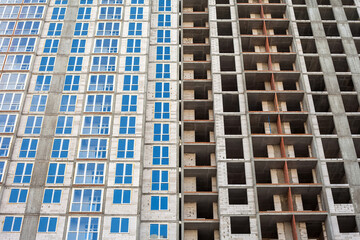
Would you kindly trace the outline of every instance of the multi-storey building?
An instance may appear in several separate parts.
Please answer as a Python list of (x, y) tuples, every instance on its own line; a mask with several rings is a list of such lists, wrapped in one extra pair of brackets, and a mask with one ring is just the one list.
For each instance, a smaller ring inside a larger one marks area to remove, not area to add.
[(0, 0), (0, 239), (45, 240), (145, 239), (224, 240), (232, 239), (331, 240), (360, 239), (360, 57), (360, 0)]

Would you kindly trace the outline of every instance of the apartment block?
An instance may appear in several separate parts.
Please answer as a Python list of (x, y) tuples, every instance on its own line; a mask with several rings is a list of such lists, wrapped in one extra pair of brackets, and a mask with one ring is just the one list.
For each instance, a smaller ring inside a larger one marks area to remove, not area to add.
[(181, 240), (360, 240), (360, 0), (0, 0), (0, 239), (41, 240), (131, 240), (158, 239)]

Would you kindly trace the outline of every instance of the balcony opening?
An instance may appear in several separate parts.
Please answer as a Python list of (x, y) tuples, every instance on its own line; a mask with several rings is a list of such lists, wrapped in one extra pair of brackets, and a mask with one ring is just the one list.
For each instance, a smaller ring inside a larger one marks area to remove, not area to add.
[(218, 35), (221, 36), (232, 36), (233, 32), (232, 34), (232, 26), (231, 22), (218, 22), (217, 25)]
[(225, 139), (226, 157), (228, 159), (236, 159), (243, 158), (243, 148), (242, 139), (232, 138), (228, 138), (226, 139)]
[(231, 233), (232, 234), (250, 234), (250, 226), (249, 217), (230, 217)]
[(206, 201), (206, 202), (197, 203), (197, 219), (213, 219), (213, 202), (210, 202)]
[(231, 56), (220, 56), (220, 70), (223, 71), (236, 71), (235, 61), (235, 57)]
[(349, 188), (331, 188), (334, 204), (347, 204), (352, 203), (350, 193)]
[(238, 112), (240, 111), (238, 95), (234, 94), (224, 94), (223, 97), (223, 112)]
[(337, 216), (338, 224), (340, 233), (353, 233), (358, 232), (357, 224), (356, 223), (355, 216)]
[(344, 166), (344, 163), (336, 163), (328, 162), (327, 165), (328, 172), (329, 178), (331, 184), (346, 184), (347, 182)]
[(227, 163), (227, 172), (228, 184), (246, 184), (245, 171), (244, 163)]
[(233, 39), (221, 39), (220, 37), (219, 42), (219, 52), (222, 53), (234, 53), (234, 48)]
[(336, 130), (334, 122), (332, 116), (317, 116), (318, 123), (320, 134), (336, 134)]
[(312, 95), (314, 105), (316, 113), (317, 112), (331, 112), (331, 110), (328, 98), (326, 95)]
[(239, 116), (224, 116), (224, 130), (226, 135), (240, 135), (241, 133), (241, 121)]
[(311, 91), (326, 91), (326, 88), (324, 80), (323, 75), (308, 75), (309, 81), (310, 83)]
[(237, 83), (237, 79), (236, 75), (221, 75), (222, 91), (238, 91)]
[(340, 89), (340, 91), (352, 91), (356, 90), (354, 88), (352, 77), (351, 75), (337, 75), (337, 78)]
[(246, 189), (228, 189), (229, 200), (229, 204), (232, 205), (241, 205), (248, 204), (247, 191)]
[(343, 104), (346, 112), (359, 112), (359, 104), (358, 100), (357, 95), (342, 95)]
[(216, 7), (217, 20), (218, 19), (231, 19), (231, 16), (230, 7)]
[(322, 138), (322, 143), (325, 156), (325, 158), (342, 158), (341, 153), (338, 141), (336, 138)]

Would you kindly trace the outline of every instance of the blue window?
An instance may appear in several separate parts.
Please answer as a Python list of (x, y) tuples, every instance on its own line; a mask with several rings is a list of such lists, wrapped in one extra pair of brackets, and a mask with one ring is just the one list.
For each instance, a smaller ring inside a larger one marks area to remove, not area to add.
[(47, 53), (57, 53), (59, 44), (59, 40), (55, 39), (47, 39), (45, 42), (44, 51), (42, 52)]
[(142, 23), (129, 23), (128, 35), (131, 36), (141, 36), (142, 34)]
[(168, 210), (168, 197), (166, 196), (151, 196), (151, 210)]
[(68, 0), (55, 0), (55, 4), (58, 5), (62, 4), (60, 5), (66, 5), (68, 2)]
[(170, 98), (170, 83), (156, 82), (155, 85), (155, 98)]
[(98, 217), (71, 217), (69, 223), (68, 231), (67, 235), (67, 239), (79, 239), (94, 240), (98, 239), (99, 231), (100, 227), (99, 226), (100, 218)]
[(11, 137), (0, 137), (0, 157), (7, 157), (9, 153), (9, 149), (11, 140)]
[(156, 119), (169, 119), (170, 115), (170, 103), (162, 102), (155, 102), (155, 106), (154, 117)]
[(85, 112), (111, 112), (112, 108), (112, 95), (87, 95), (86, 105), (85, 108)]
[(99, 19), (103, 20), (104, 19), (108, 20), (121, 19), (122, 8), (120, 7), (102, 7), (100, 8)]
[(4, 66), (4, 70), (29, 70), (30, 65), (31, 61), (31, 55), (8, 55)]
[(67, 70), (68, 71), (80, 71), (82, 70), (83, 58), (84, 57), (75, 56), (77, 57), (72, 56), (74, 57), (69, 57), (68, 65)]
[(34, 139), (26, 138), (22, 140), (22, 142), (19, 157), (22, 158), (35, 158), (38, 143), (38, 139)]
[(118, 51), (118, 39), (96, 39), (95, 42), (94, 53), (117, 53)]
[(125, 71), (139, 71), (140, 69), (140, 57), (126, 57), (125, 66)]
[(0, 84), (0, 90), (24, 90), (27, 77), (27, 74), (25, 73), (4, 73), (1, 75)]
[(74, 36), (87, 36), (89, 27), (89, 23), (76, 23), (75, 27)]
[(93, 0), (80, 0), (80, 4), (83, 5), (88, 5), (93, 4)]
[(99, 24), (98, 22), (96, 34), (98, 36), (119, 36), (120, 34), (120, 23), (116, 22), (100, 22)]
[(129, 218), (120, 218), (112, 217), (111, 220), (111, 227), (110, 232), (113, 233), (128, 233), (129, 231)]
[(45, 189), (44, 193), (43, 202), (44, 203), (60, 203), (61, 196), (62, 192), (62, 190), (54, 189)]
[(73, 117), (71, 116), (59, 116), (57, 122), (57, 124), (55, 132), (57, 134), (71, 134), (72, 130), (73, 121)]
[(122, 116), (120, 118), (120, 128), (119, 133), (122, 134), (135, 134), (136, 117)]
[(115, 71), (116, 69), (116, 63), (117, 57), (113, 56), (96, 56), (92, 57), (91, 71), (104, 72), (111, 71)]
[[(24, 3), (45, 3), (48, 1), (46, 0), (24, 0)], [(15, 0), (18, 1), (20, 0)]]
[(93, 135), (98, 134), (104, 135), (102, 134), (109, 134), (110, 118), (111, 117), (105, 116), (85, 116), (84, 119), (83, 123), (82, 134), (89, 134)]
[(170, 64), (156, 64), (156, 78), (159, 79), (161, 78), (168, 79), (170, 78)]
[(157, 46), (157, 51), (156, 60), (170, 60), (170, 47), (166, 46)]
[(99, 158), (106, 158), (107, 154), (107, 139), (99, 139), (95, 138), (93, 139), (81, 139), (79, 155), (79, 158), (94, 158), (92, 159)]
[(79, 86), (80, 76), (78, 75), (66, 75), (65, 80), (64, 89), (62, 90), (67, 91), (77, 91), (79, 90)]
[(167, 239), (168, 237), (168, 228), (167, 224), (150, 224), (150, 238), (159, 239)]
[(63, 184), (64, 182), (65, 172), (66, 164), (62, 163), (50, 163), (49, 166), (46, 183), (49, 184)]
[(51, 156), (51, 158), (66, 158), (68, 157), (69, 145), (70, 140), (68, 139), (54, 139), (52, 151)]
[(157, 43), (170, 43), (171, 41), (171, 34), (170, 30), (157, 30)]
[(7, 52), (10, 44), (10, 38), (8, 37), (2, 37), (0, 40), (0, 52)]
[(20, 93), (0, 93), (0, 110), (4, 111), (8, 111), (11, 110), (11, 111), (15, 110), (19, 110), (20, 105), (20, 101), (22, 97), (22, 94)]
[(154, 191), (166, 191), (168, 190), (169, 178), (169, 174), (167, 170), (154, 170), (152, 171), (151, 190)]
[(76, 95), (62, 95), (62, 97), (60, 107), (60, 112), (75, 112), (76, 103), (77, 97)]
[(118, 144), (117, 158), (134, 158), (134, 139), (119, 139)]
[[(18, 16), (20, 10), (20, 6), (2, 6), (0, 9), (0, 18), (3, 19), (16, 19)], [(1, 1), (2, 5), (4, 3), (11, 3), (6, 1)], [(21, 0), (20, 3), (22, 3)]]
[(85, 51), (86, 40), (84, 39), (74, 39), (72, 40), (71, 53), (84, 53)]
[(131, 7), (130, 10), (130, 19), (143, 19), (143, 7)]
[(57, 218), (55, 217), (40, 217), (39, 221), (38, 232), (56, 232), (57, 220)]
[(88, 87), (88, 91), (113, 91), (114, 89), (114, 75), (91, 75), (90, 77), (90, 81)]
[(14, 132), (15, 122), (16, 124), (16, 119), (17, 115), (10, 115), (6, 114), (8, 115), (0, 115), (0, 133), (12, 133)]
[(91, 7), (81, 7), (78, 9), (78, 13), (77, 18), (79, 20), (85, 20), (90, 19), (91, 15)]
[(19, 189), (15, 188), (17, 189), (11, 189), (9, 200), (9, 203), (25, 203), (27, 199), (28, 191), (28, 189)]
[(156, 141), (169, 141), (169, 124), (156, 123), (155, 125), (154, 123), (154, 135), (153, 140)]
[(5, 167), (5, 161), (0, 161), (0, 182), (4, 181), (3, 180), (4, 173)]
[(132, 184), (132, 174), (133, 164), (117, 163), (116, 165), (115, 180), (115, 184)]
[(40, 134), (41, 130), (43, 117), (41, 116), (28, 116), (26, 125), (24, 133), (27, 134)]
[(56, 57), (42, 57), (41, 60), (39, 68), (40, 73), (41, 72), (48, 71), (52, 71), (54, 70), (55, 58)]
[(131, 0), (131, 4), (144, 4), (144, 0)]
[(60, 36), (62, 31), (63, 23), (51, 23), (50, 22), (48, 31), (47, 36)]
[(9, 35), (13, 34), (13, 32), (15, 25), (16, 22), (14, 21), (2, 21), (0, 24), (0, 34), (3, 35)]
[(154, 146), (153, 149), (153, 160), (152, 164), (155, 165), (169, 165), (169, 147), (167, 146)]
[(158, 26), (161, 27), (171, 27), (171, 15), (159, 14), (158, 17)]
[(122, 4), (123, 2), (123, 0), (101, 0), (101, 4)]
[(77, 163), (75, 178), (75, 184), (104, 184), (104, 163)]
[(55, 8), (54, 8), (52, 13), (51, 20), (63, 20), (65, 16), (66, 11), (66, 7), (59, 8), (57, 7)]
[(30, 112), (44, 112), (46, 107), (47, 97), (47, 95), (33, 95), (30, 107)]
[(50, 87), (52, 76), (48, 75), (38, 75), (37, 78), (35, 88), (34, 90), (37, 91), (49, 91), (50, 89)]
[(20, 38), (13, 38), (11, 42), (11, 45), (9, 49), (9, 52), (33, 52), (35, 48), (36, 38), (31, 38), (24, 37)]
[[(102, 190), (94, 189), (73, 189), (73, 194), (71, 206), (71, 211), (74, 212), (99, 212), (101, 211), (102, 199)], [(89, 238), (92, 239), (94, 238)]]
[(159, 0), (159, 11), (171, 11), (171, 0)]
[(127, 53), (140, 53), (141, 51), (141, 39), (128, 39), (127, 42)]
[(138, 90), (138, 86), (139, 78), (137, 75), (125, 75), (124, 78), (123, 91), (136, 91)]
[(25, 21), (23, 22), (18, 22), (15, 31), (15, 35), (35, 35), (39, 34), (40, 24), (42, 22), (38, 21)]
[(114, 190), (113, 203), (116, 204), (130, 204), (131, 198), (131, 190), (117, 189)]
[(124, 112), (136, 112), (137, 110), (137, 96), (135, 95), (123, 95), (122, 98), (122, 102), (121, 111)]
[(13, 181), (13, 183), (30, 183), (32, 174), (33, 167), (33, 163), (17, 163), (15, 174)]
[(3, 232), (20, 232), (23, 218), (21, 217), (6, 216), (5, 219), (3, 227)]

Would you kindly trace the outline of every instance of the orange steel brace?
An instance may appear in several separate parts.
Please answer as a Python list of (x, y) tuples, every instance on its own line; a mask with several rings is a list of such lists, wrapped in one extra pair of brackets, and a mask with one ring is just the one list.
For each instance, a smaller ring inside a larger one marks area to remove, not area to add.
[(284, 173), (285, 183), (289, 184), (290, 182), (288, 168), (287, 161), (285, 161), (283, 171), (284, 169)]
[(292, 230), (293, 240), (298, 240), (297, 233), (296, 223), (295, 219), (295, 215), (293, 215), (292, 218)]

